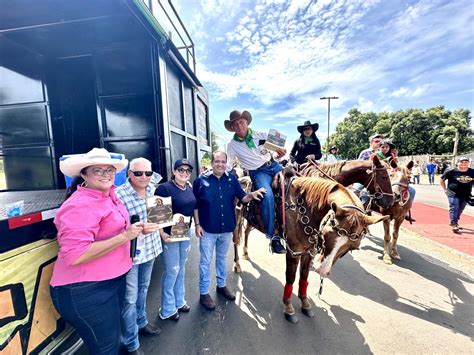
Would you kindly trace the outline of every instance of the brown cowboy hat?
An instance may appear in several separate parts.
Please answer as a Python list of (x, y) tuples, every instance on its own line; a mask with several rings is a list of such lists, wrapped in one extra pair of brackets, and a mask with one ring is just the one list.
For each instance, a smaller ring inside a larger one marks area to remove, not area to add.
[(316, 132), (318, 130), (319, 126), (319, 124), (317, 123), (312, 124), (310, 121), (305, 121), (303, 125), (297, 127), (298, 132), (301, 134), (303, 133), (305, 128), (307, 127), (311, 127), (313, 130), (313, 132)]
[(229, 120), (225, 120), (224, 125), (227, 130), (231, 132), (235, 132), (232, 128), (232, 123), (237, 120), (241, 118), (247, 119), (247, 123), (249, 126), (252, 121), (252, 117), (251, 114), (247, 111), (243, 111), (242, 114), (239, 110), (235, 110), (231, 112), (229, 116)]

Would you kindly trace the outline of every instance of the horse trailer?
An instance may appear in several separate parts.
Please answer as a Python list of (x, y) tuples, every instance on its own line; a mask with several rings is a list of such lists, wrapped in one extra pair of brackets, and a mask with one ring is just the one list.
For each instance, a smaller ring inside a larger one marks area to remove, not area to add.
[[(202, 156), (211, 150), (207, 92), (196, 75), (195, 67), (194, 44), (170, 0), (51, 0), (0, 0), (0, 217), (0, 352), (10, 354), (74, 352), (80, 342), (72, 329), (63, 321), (55, 310), (49, 296), (49, 281), (57, 252), (56, 231), (52, 221), (56, 211), (64, 199), (65, 180), (59, 169), (59, 158), (65, 155), (87, 152), (94, 147), (103, 147), (109, 151), (124, 154), (129, 159), (141, 156), (152, 161), (153, 169), (167, 178), (175, 159), (186, 157), (195, 163), (194, 175), (198, 172)], [(23, 200), (22, 215), (12, 216), (7, 215), (7, 205)]]

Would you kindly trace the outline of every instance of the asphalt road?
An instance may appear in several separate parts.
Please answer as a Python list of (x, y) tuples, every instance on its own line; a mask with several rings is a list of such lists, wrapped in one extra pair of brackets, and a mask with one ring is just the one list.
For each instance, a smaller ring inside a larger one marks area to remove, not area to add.
[[(435, 176), (435, 185), (429, 185), (427, 175), (422, 175), (421, 180), (421, 184), (412, 185), (416, 190), (416, 201), (447, 209), (448, 209), (448, 203), (447, 198), (439, 184), (439, 175)], [(474, 216), (474, 207), (467, 205), (463, 213), (467, 215)]]
[[(164, 330), (158, 337), (142, 338), (142, 349), (148, 354), (297, 354), (333, 354), (348, 353), (361, 354), (410, 353), (431, 354), (435, 353), (472, 354), (474, 333), (472, 325), (474, 317), (473, 281), (474, 259), (449, 248), (408, 232), (401, 232), (399, 246), (402, 260), (390, 266), (382, 262), (383, 241), (381, 224), (371, 228), (372, 236), (362, 242), (361, 250), (348, 254), (336, 264), (330, 279), (325, 280), (321, 299), (316, 295), (319, 285), (319, 276), (312, 271), (308, 290), (316, 314), (315, 318), (308, 318), (299, 311), (299, 300), (294, 293), (293, 303), (300, 318), (298, 324), (291, 324), (284, 319), (281, 300), (284, 284), (285, 256), (269, 254), (266, 242), (260, 232), (252, 232), (250, 243), (251, 261), (242, 261), (243, 272), (239, 275), (232, 273), (232, 253), (229, 249), (228, 268), (228, 286), (237, 293), (237, 300), (233, 303), (216, 296), (217, 308), (214, 312), (205, 311), (199, 304), (198, 279), (198, 242), (194, 240), (187, 266), (186, 293), (191, 312), (182, 316), (179, 322), (158, 321)], [(156, 323), (159, 304), (161, 261), (157, 259), (148, 299), (149, 320)], [(210, 295), (215, 296), (213, 288)]]

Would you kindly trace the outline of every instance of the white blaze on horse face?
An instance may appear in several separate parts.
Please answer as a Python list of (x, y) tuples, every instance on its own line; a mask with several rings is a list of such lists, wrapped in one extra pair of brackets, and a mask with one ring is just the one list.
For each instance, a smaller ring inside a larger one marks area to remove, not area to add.
[(327, 277), (330, 275), (331, 269), (333, 265), (337, 259), (338, 252), (341, 248), (343, 246), (347, 243), (349, 243), (349, 238), (347, 237), (340, 237), (340, 236), (336, 238), (336, 243), (333, 248), (331, 252), (324, 260), (319, 267), (316, 268), (316, 272), (322, 277)]

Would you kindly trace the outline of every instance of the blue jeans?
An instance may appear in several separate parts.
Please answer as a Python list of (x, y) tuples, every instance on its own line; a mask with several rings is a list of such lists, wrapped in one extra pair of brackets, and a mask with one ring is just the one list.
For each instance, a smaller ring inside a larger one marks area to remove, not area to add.
[(409, 201), (410, 199), (410, 207), (411, 209), (414, 199), (415, 199), (416, 191), (413, 187), (409, 185), (408, 188), (408, 189), (410, 196)]
[(434, 184), (434, 173), (428, 173), (429, 182), (430, 184)]
[(64, 320), (73, 326), (84, 341), (89, 350), (90, 354), (117, 354), (119, 350), (120, 326), (120, 311), (124, 295), (125, 287), (125, 275), (113, 279), (94, 282), (82, 282), (50, 288), (51, 296), (54, 305), (57, 310)]
[(458, 223), (460, 217), (465, 207), (466, 207), (467, 201), (458, 197), (449, 197), (448, 195), (450, 223)]
[(352, 187), (353, 188), (353, 192), (359, 197), (363, 205), (364, 204), (368, 201), (368, 192), (364, 185), (359, 183), (355, 182)]
[(420, 182), (420, 175), (414, 175), (413, 177), (414, 183), (419, 184)]
[(226, 286), (226, 279), (227, 271), (226, 262), (228, 249), (232, 236), (232, 232), (219, 234), (216, 234), (204, 232), (203, 236), (200, 240), (200, 263), (199, 267), (200, 275), (199, 283), (200, 295), (209, 294), (210, 278), (211, 271), (210, 266), (212, 260), (214, 249), (216, 249), (216, 268), (217, 286), (222, 287)]
[(176, 313), (178, 309), (186, 304), (185, 295), (185, 285), (184, 281), (185, 277), (185, 265), (190, 249), (190, 240), (181, 241), (166, 243), (163, 244), (163, 253), (161, 254), (161, 258), (163, 265), (163, 273), (161, 283), (161, 300), (160, 317), (164, 319), (169, 317)]
[(278, 163), (274, 161), (271, 165), (262, 167), (255, 170), (251, 170), (249, 173), (252, 180), (255, 185), (255, 189), (265, 188), (267, 192), (263, 196), (261, 204), (261, 210), (263, 222), (265, 226), (266, 230), (266, 234), (267, 238), (272, 238), (274, 235), (274, 228), (275, 206), (274, 197), (271, 184), (272, 186), (273, 177), (279, 172), (283, 170), (283, 167)]
[(145, 327), (148, 323), (146, 315), (146, 300), (155, 258), (147, 262), (133, 266), (126, 276), (126, 286), (124, 302), (121, 314), (122, 320), (122, 338), (121, 340), (129, 352), (136, 350), (140, 347), (138, 333), (139, 329)]

